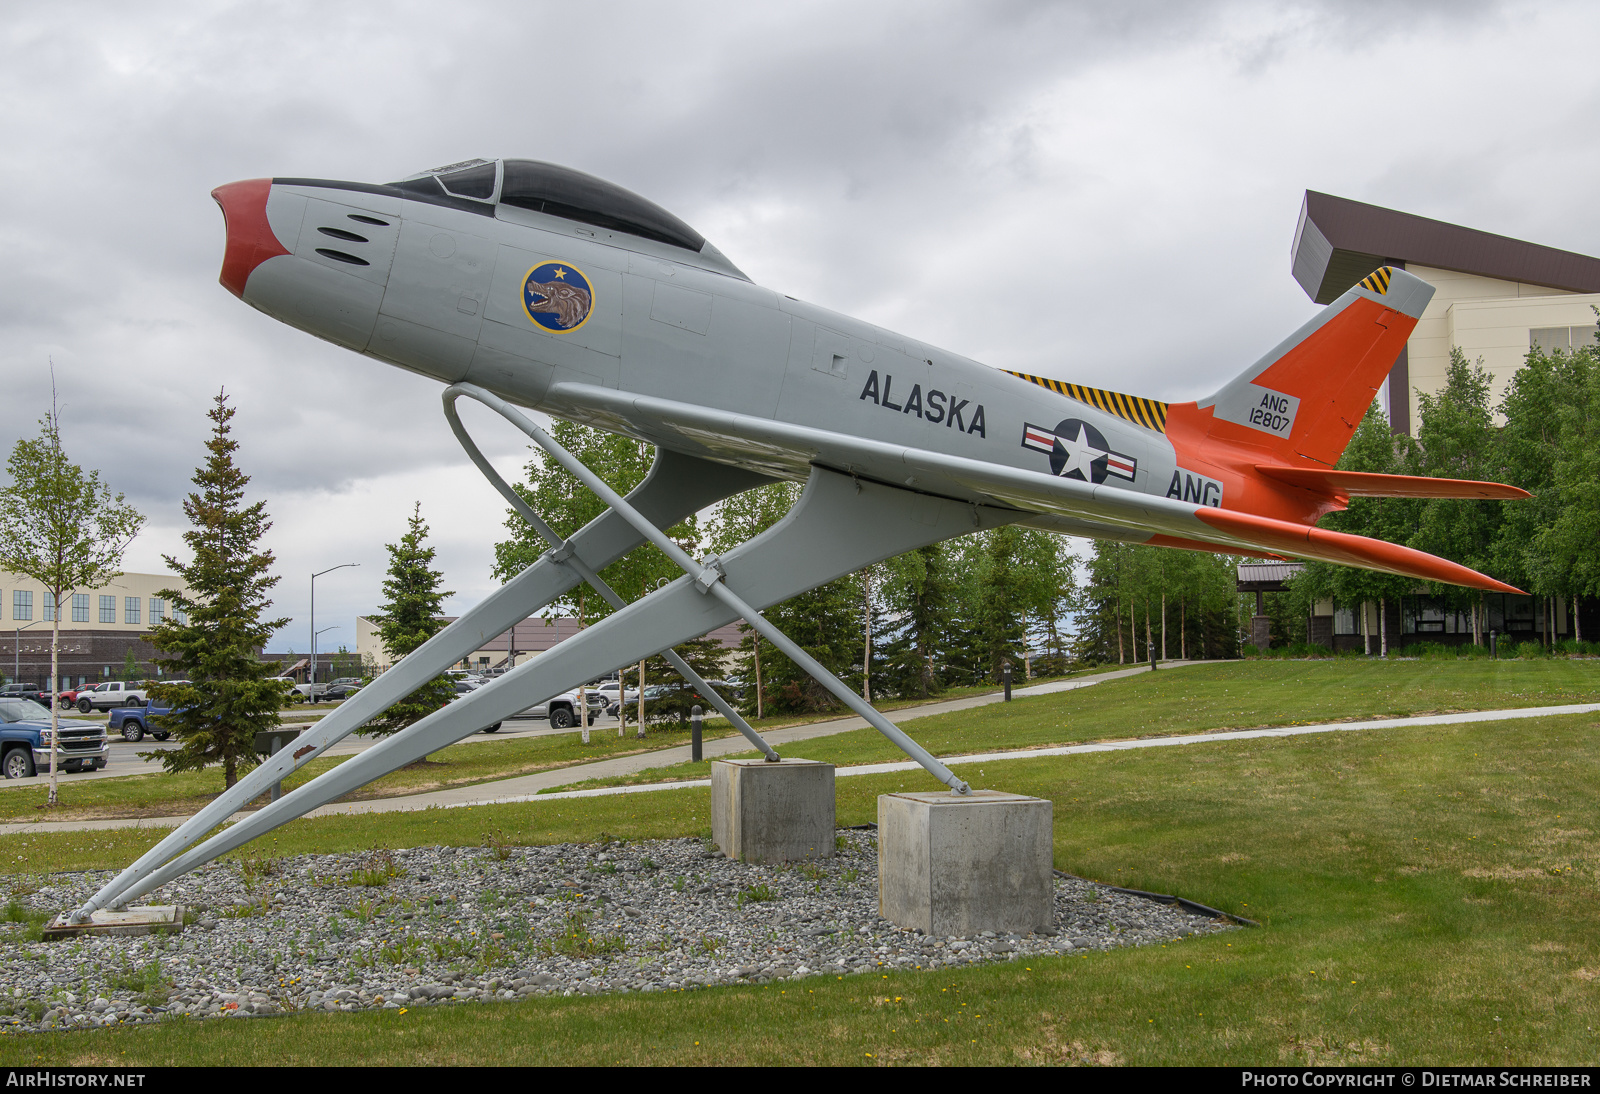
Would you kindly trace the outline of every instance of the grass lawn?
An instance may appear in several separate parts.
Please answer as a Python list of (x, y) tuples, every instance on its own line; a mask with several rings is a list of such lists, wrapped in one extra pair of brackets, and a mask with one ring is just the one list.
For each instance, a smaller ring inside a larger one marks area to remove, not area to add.
[[(1341, 660), (1229, 662), (1137, 675), (1069, 693), (1016, 699), (1010, 704), (917, 719), (909, 728), (914, 737), (937, 756), (1098, 740), (1378, 716), (1600, 701), (1600, 660), (1381, 662)], [(390, 797), (495, 780), (688, 743), (685, 732), (653, 727), (644, 743), (607, 727), (595, 729), (587, 746), (577, 733), (456, 745), (430, 755), (430, 765), (390, 773), (342, 800)], [(62, 789), (63, 805), (48, 814), (52, 820), (191, 815), (223, 790), (220, 768), (178, 775), (155, 774), (78, 782)], [(843, 765), (901, 760), (904, 756), (871, 728), (785, 746), (786, 753)], [(0, 781), (0, 820), (44, 818), (44, 786), (8, 788)], [(654, 768), (633, 776), (573, 782), (583, 787), (709, 777), (710, 761)], [(316, 759), (284, 783), (291, 790), (349, 757)], [(766, 719), (757, 727), (771, 729), (805, 722), (793, 717)], [(708, 741), (734, 733), (720, 721), (704, 731)], [(941, 698), (986, 693), (987, 688), (956, 689)], [(907, 700), (884, 709), (906, 709)]]
[[(323, 1013), (0, 1039), (0, 1065), (597, 1063), (758, 1064), (1350, 1063), (1591, 1064), (1600, 1054), (1600, 856), (1593, 825), (1600, 778), (1600, 717), (1584, 715), (1458, 726), (1411, 727), (1015, 761), (965, 771), (978, 785), (1046, 796), (1055, 802), (1055, 865), (1116, 884), (1173, 892), (1261, 921), (1263, 927), (1165, 946), (994, 966), (712, 989), (683, 994), (547, 999), (356, 1014)], [(433, 844), (482, 845), (494, 832), (524, 843), (702, 834), (709, 825), (709, 792), (689, 791), (295, 822), (245, 850), (290, 853)], [(158, 835), (127, 830), (10, 838), (4, 853), (17, 867), (49, 857), (73, 868), (120, 866)], [(838, 783), (838, 823), (872, 820), (878, 793), (933, 786), (920, 772), (844, 779)], [(1285, 665), (1228, 668), (1245, 697), (1212, 715), (1225, 723), (1253, 710)], [(1577, 700), (1569, 680), (1520, 678), (1499, 685), (1533, 703)], [(1382, 698), (1394, 666), (1371, 666), (1367, 688), (1345, 675), (1343, 687)], [(1314, 690), (1295, 722), (1326, 716)], [(1055, 697), (1064, 714), (1101, 689)], [(1152, 728), (1183, 720), (1176, 708), (1149, 720)]]
[[(590, 744), (584, 744), (579, 733), (491, 741), (480, 738), (430, 754), (427, 765), (392, 773), (339, 800), (363, 800), (406, 795), (506, 778), (593, 761), (688, 744), (688, 733), (674, 726), (652, 726), (643, 742), (637, 740), (632, 724), (620, 738), (613, 723), (592, 728)], [(47, 815), (52, 820), (69, 820), (192, 815), (223, 790), (223, 777), (218, 767), (206, 771), (174, 775), (150, 774), (77, 782), (61, 787), (61, 805)], [(42, 786), (8, 786), (0, 780), (0, 820), (43, 819), (48, 791)], [(286, 790), (295, 788), (350, 757), (316, 759), (284, 782)], [(833, 713), (809, 717), (772, 717), (756, 724), (769, 729), (840, 717)], [(715, 740), (738, 732), (719, 718), (704, 728), (703, 740)], [(994, 688), (957, 689), (940, 698), (992, 692)], [(889, 705), (891, 710), (917, 704), (909, 700)]]
[[(1245, 728), (1600, 701), (1600, 660), (1480, 661), (1372, 661), (1331, 659), (1312, 661), (1251, 661), (1189, 666), (1168, 672), (1144, 673), (1068, 693), (1015, 699), (1011, 704), (931, 716), (908, 724), (907, 731), (936, 756)], [(844, 766), (905, 760), (905, 755), (875, 730), (864, 729), (785, 746), (782, 753)], [(575, 782), (565, 789), (710, 777), (710, 761), (665, 766), (631, 776)], [(738, 755), (750, 759), (760, 754), (749, 750)]]

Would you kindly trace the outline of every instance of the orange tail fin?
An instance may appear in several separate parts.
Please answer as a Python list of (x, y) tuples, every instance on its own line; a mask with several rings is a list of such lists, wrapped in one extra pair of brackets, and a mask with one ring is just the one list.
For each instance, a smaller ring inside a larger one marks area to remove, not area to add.
[(1280, 345), (1209, 398), (1194, 404), (1173, 404), (1170, 413), (1192, 428), (1176, 431), (1209, 441), (1204, 448), (1229, 447), (1255, 452), (1249, 463), (1319, 464), (1328, 468), (1337, 462), (1433, 294), (1433, 287), (1405, 271), (1386, 266), (1374, 271)]

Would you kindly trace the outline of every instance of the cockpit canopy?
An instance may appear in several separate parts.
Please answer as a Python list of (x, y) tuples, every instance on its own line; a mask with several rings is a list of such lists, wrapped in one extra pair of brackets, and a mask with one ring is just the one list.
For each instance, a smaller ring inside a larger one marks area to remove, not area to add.
[(505, 159), (495, 161), (469, 160), (437, 168), (391, 185), (405, 190), (432, 195), (444, 194), (485, 202), (496, 202), (667, 244), (699, 253), (706, 244), (704, 237), (661, 207), (619, 186), (571, 168), (535, 160)]

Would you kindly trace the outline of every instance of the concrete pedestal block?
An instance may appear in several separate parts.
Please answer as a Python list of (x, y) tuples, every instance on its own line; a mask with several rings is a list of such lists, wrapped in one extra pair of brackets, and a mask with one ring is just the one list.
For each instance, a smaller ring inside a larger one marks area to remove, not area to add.
[(89, 935), (140, 935), (156, 933), (180, 934), (184, 925), (184, 907), (180, 905), (133, 906), (120, 910), (97, 910), (82, 924), (73, 924), (68, 921), (70, 911), (60, 913), (42, 932), (43, 940), (47, 941)]
[(916, 928), (934, 937), (968, 936), (981, 931), (1028, 933), (1054, 926), (1052, 851), (1053, 805), (1052, 801), (994, 791), (975, 791), (963, 797), (946, 792), (889, 794), (878, 797), (880, 915), (901, 927)]
[(833, 857), (835, 850), (835, 765), (802, 759), (784, 759), (777, 763), (757, 759), (717, 761), (712, 764), (712, 827), (714, 842), (730, 858), (753, 863), (774, 863)]

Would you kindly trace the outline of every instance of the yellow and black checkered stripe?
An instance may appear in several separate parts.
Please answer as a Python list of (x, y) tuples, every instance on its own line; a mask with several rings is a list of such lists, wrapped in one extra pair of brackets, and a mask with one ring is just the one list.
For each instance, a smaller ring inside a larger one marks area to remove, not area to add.
[(1392, 268), (1385, 266), (1379, 268), (1358, 283), (1360, 287), (1380, 295), (1386, 295), (1392, 276)]
[(1057, 393), (1089, 404), (1101, 410), (1160, 433), (1165, 433), (1168, 404), (1160, 401), (1108, 391), (1007, 370), (1009, 374)]

